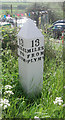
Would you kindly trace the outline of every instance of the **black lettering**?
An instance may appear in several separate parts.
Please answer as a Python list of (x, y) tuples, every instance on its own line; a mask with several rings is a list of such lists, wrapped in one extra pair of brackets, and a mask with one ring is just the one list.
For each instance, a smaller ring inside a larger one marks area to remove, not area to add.
[(28, 52), (26, 50), (26, 48), (24, 52)]
[(19, 49), (23, 50), (22, 51), (27, 53), (27, 49), (23, 48), (20, 46), (19, 45)]
[(31, 59), (31, 62), (33, 62), (33, 59)]
[(40, 49), (40, 47), (38, 47), (38, 52)]
[(36, 51), (37, 51), (36, 47), (35, 50)]
[(24, 63), (25, 61), (25, 59), (23, 58)]
[(27, 57), (28, 59), (30, 56), (30, 54), (28, 54)]
[(34, 41), (32, 41), (32, 47), (34, 47)]
[(19, 48), (22, 50), (22, 49), (21, 45)]
[(24, 47), (23, 50), (24, 52)]
[(28, 61), (24, 58), (20, 56), (19, 56), (21, 60), (24, 60), (22, 61), (26, 62)]
[(39, 52), (38, 53), (37, 51), (36, 56), (39, 56)]
[(38, 57), (38, 61), (41, 60), (41, 57)]
[(27, 60), (27, 63), (31, 62), (29, 61), (31, 60)]
[(42, 46), (41, 48), (43, 51), (44, 47), (44, 46)]
[(32, 51), (33, 52), (37, 51), (37, 48), (33, 48)]
[(34, 49), (32, 49), (32, 52), (34, 52)]
[(36, 47), (40, 45), (39, 40), (40, 39), (36, 39), (35, 41), (35, 45)]
[(41, 55), (45, 55), (44, 54), (43, 50), (41, 53), (40, 51)]
[(24, 56), (24, 53), (20, 51), (20, 54)]
[(33, 52), (32, 57), (34, 57), (34, 53)]
[(27, 53), (30, 53), (31, 51), (31, 49), (27, 49)]
[(32, 47), (38, 47), (40, 44), (39, 39), (35, 39), (37, 40), (32, 40)]
[(32, 51), (33, 52), (37, 51), (36, 48), (33, 48)]
[(37, 58), (34, 58), (34, 59), (36, 63)]

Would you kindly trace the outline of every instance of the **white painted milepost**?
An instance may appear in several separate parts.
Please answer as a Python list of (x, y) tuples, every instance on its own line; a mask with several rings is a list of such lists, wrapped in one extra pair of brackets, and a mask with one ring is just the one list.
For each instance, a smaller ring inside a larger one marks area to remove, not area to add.
[(25, 23), (23, 25), (21, 29), (18, 34), (18, 58), (19, 68), (19, 72), (20, 82), (25, 92), (29, 95), (35, 95), (39, 94), (42, 89), (43, 83), (43, 66), (44, 50), (44, 37), (40, 31), (36, 26), (33, 21), (34, 20), (32, 20), (29, 18), (27, 18)]

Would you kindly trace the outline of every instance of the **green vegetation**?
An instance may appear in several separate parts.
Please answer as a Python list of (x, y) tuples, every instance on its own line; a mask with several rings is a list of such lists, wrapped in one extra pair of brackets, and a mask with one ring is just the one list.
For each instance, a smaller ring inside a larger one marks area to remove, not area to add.
[[(4, 48), (1, 48), (2, 62), (2, 74), (1, 78), (2, 82), (2, 97), (0, 107), (2, 104), (3, 109), (2, 110), (2, 118), (34, 118), (35, 116), (41, 118), (63, 118), (63, 106), (64, 104), (63, 99), (64, 101), (63, 94), (63, 58), (62, 60), (63, 47), (62, 42), (60, 43), (56, 43), (54, 39), (52, 39), (50, 40), (49, 36), (43, 32), (44, 36), (45, 48), (44, 67), (43, 78), (43, 88), (41, 92), (41, 95), (35, 98), (31, 98), (31, 99), (27, 97), (22, 89), (22, 88), (19, 82), (18, 64), (18, 57), (16, 53), (17, 48), (16, 43), (16, 34), (15, 33), (14, 35), (16, 29), (12, 29), (8, 27), (4, 27), (4, 30), (2, 27), (2, 35), (4, 39), (3, 38), (2, 44), (3, 46), (3, 42), (7, 44), (6, 45)], [(14, 51), (13, 49), (14, 47)], [(13, 32), (14, 30), (14, 33)], [(10, 86), (7, 86), (8, 85)]]

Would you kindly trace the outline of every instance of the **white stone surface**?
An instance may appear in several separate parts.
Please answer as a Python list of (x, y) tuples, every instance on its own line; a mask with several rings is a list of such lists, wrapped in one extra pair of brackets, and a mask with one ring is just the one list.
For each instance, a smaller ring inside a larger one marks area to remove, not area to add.
[(19, 33), (18, 34), (18, 43), (19, 49), (18, 47), (18, 52), (19, 58), (18, 56), (19, 70), (20, 82), (24, 90), (29, 96), (30, 93), (30, 95), (34, 94), (35, 95), (39, 93), (42, 89), (43, 83), (43, 64), (44, 48), (44, 37), (41, 33), (40, 31), (36, 26), (33, 21), (33, 19), (32, 21), (29, 17), (27, 20), (26, 18), (26, 22), (23, 25)]

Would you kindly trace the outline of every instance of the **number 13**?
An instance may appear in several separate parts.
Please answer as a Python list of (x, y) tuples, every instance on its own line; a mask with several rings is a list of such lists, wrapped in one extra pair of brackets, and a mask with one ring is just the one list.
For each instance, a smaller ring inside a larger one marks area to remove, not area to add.
[(32, 43), (32, 47), (36, 47), (40, 45), (40, 43), (39, 39), (37, 39), (34, 41), (33, 39)]

